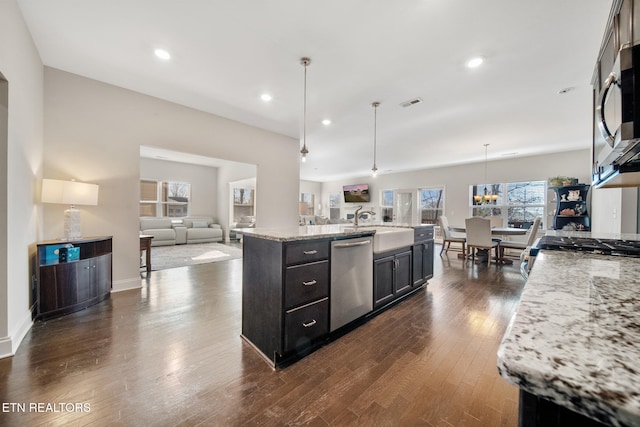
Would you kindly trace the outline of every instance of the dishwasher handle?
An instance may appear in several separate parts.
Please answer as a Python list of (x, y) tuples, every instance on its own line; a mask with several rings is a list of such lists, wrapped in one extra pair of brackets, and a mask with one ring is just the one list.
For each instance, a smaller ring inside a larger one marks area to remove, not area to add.
[(371, 242), (371, 240), (366, 240), (362, 241), (353, 243), (344, 243), (334, 244), (334, 248), (347, 248), (361, 246), (369, 245)]

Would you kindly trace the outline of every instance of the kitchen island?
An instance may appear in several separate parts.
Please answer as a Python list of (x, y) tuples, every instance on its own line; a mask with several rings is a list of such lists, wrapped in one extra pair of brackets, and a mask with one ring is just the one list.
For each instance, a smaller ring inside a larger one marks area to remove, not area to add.
[(498, 369), (503, 378), (520, 387), (520, 426), (590, 425), (591, 420), (614, 426), (640, 426), (640, 275), (640, 259), (621, 256), (608, 256), (589, 253), (541, 250), (522, 293), (520, 304), (506, 332), (498, 352)]
[[(274, 229), (255, 228), (243, 230), (243, 257), (242, 338), (250, 345), (273, 367), (283, 366), (302, 357), (360, 324), (422, 288), (433, 272), (433, 226), (391, 228), (342, 225), (324, 225)], [(402, 254), (404, 262), (394, 261)]]

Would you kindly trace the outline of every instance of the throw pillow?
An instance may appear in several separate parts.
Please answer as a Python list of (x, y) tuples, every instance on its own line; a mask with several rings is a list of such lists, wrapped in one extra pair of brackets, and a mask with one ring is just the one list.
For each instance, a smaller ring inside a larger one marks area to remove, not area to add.
[(208, 222), (206, 221), (193, 221), (193, 228), (208, 228)]

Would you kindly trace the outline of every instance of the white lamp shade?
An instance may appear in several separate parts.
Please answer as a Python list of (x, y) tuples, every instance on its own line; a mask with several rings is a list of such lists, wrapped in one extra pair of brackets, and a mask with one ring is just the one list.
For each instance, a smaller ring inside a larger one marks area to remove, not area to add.
[(98, 199), (98, 193), (99, 185), (84, 183), (73, 181), (68, 181), (48, 179), (43, 179), (42, 188), (41, 202), (46, 203), (54, 203), (72, 205), (97, 205)]

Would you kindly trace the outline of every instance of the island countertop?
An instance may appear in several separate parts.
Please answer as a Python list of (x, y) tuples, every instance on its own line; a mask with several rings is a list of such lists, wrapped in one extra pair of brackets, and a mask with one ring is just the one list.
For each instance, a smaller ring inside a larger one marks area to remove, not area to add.
[(503, 377), (523, 390), (590, 417), (615, 426), (640, 425), (640, 277), (640, 259), (636, 258), (598, 255), (581, 252), (547, 251), (541, 250), (522, 293), (520, 304), (508, 328), (498, 351), (498, 370)]
[[(358, 227), (348, 224), (329, 224), (327, 225), (314, 225), (279, 228), (244, 228), (238, 229), (242, 234), (277, 241), (291, 241), (324, 238), (335, 238), (344, 237), (348, 238), (373, 235), (376, 231), (375, 227), (391, 227), (414, 228), (414, 226), (398, 225), (388, 225), (384, 224), (374, 225), (369, 224)], [(418, 226), (421, 227), (428, 227), (429, 225)]]

